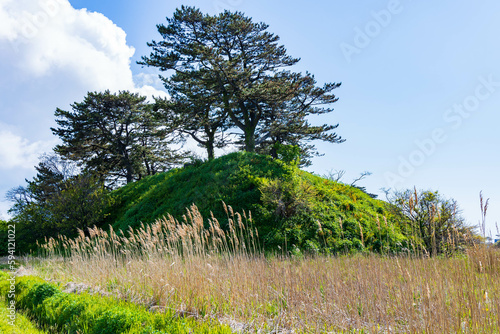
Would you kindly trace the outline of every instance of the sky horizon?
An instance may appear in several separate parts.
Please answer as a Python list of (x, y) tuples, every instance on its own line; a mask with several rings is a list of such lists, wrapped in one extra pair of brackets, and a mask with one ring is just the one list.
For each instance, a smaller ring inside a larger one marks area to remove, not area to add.
[[(500, 221), (500, 157), (496, 150), (500, 142), (500, 132), (495, 128), (500, 121), (500, 45), (495, 43), (500, 24), (496, 14), (500, 9), (500, 3), (490, 0), (479, 3), (445, 0), (431, 5), (407, 0), (374, 1), (362, 0), (352, 3), (320, 1), (308, 4), (298, 1), (277, 1), (270, 3), (259, 0), (156, 1), (32, 0), (23, 1), (0, 0), (0, 87), (0, 155), (1, 163), (0, 195), (32, 178), (40, 155), (51, 150), (58, 141), (50, 132), (56, 108), (69, 109), (70, 103), (82, 101), (88, 91), (129, 90), (146, 95), (167, 95), (155, 69), (140, 66), (136, 62), (151, 52), (145, 43), (161, 39), (155, 27), (182, 5), (197, 6), (205, 13), (215, 14), (225, 9), (243, 12), (257, 22), (267, 22), (270, 32), (277, 34), (291, 56), (302, 58), (293, 71), (312, 72), (319, 83), (343, 82), (335, 92), (339, 99), (333, 113), (312, 119), (313, 123), (339, 124), (336, 132), (347, 140), (341, 144), (314, 143), (323, 156), (313, 159), (313, 165), (306, 170), (322, 175), (334, 170), (345, 170), (344, 182), (348, 183), (366, 170), (373, 174), (358, 183), (384, 200), (382, 188), (403, 189), (411, 188), (437, 190), (445, 197), (456, 199), (468, 223), (475, 226), (480, 221), (479, 193), (490, 199), (487, 217), (487, 230), (494, 238), (497, 233), (495, 223)], [(7, 218), (8, 202), (0, 200), (0, 218)]]

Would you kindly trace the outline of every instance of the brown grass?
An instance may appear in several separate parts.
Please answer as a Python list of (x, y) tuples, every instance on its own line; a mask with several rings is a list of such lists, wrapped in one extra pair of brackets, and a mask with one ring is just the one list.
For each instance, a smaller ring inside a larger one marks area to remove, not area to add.
[(498, 250), (482, 245), (476, 245), (463, 255), (450, 258), (428, 258), (365, 256), (342, 256), (288, 257), (276, 255), (266, 257), (255, 248), (255, 232), (250, 228), (251, 220), (234, 213), (228, 206), (229, 231), (224, 233), (215, 219), (210, 219), (205, 229), (203, 220), (196, 208), (192, 206), (181, 224), (170, 217), (125, 235), (94, 229), (74, 240), (62, 239), (49, 241), (46, 246), (47, 256), (40, 261), (35, 258), (32, 262), (39, 275), (62, 281), (75, 281), (106, 289), (122, 298), (151, 306), (159, 305), (199, 317), (214, 317), (250, 332), (336, 332), (393, 333), (500, 333), (500, 254)]

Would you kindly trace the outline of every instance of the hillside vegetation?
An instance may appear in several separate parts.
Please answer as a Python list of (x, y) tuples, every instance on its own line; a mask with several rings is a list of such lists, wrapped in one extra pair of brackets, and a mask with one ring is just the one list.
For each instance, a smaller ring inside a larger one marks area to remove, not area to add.
[(224, 208), (226, 203), (235, 211), (251, 215), (253, 223), (258, 230), (261, 242), (265, 248), (275, 250), (286, 247), (291, 251), (305, 250), (311, 252), (323, 251), (336, 253), (354, 250), (401, 251), (409, 243), (390, 211), (387, 203), (372, 198), (357, 188), (331, 181), (301, 170), (295, 166), (267, 156), (244, 152), (237, 152), (206, 162), (199, 161), (178, 169), (148, 177), (140, 181), (128, 184), (112, 193), (112, 204), (108, 211), (107, 223), (118, 229), (138, 228), (142, 223), (149, 224), (169, 214), (180, 220), (190, 205), (195, 204), (204, 218), (213, 215), (223, 227), (227, 226), (227, 214)]

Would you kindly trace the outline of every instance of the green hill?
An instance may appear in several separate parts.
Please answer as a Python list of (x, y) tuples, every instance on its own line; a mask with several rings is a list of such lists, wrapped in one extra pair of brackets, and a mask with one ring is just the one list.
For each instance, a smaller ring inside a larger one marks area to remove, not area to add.
[(406, 244), (406, 239), (390, 211), (387, 203), (374, 199), (359, 189), (319, 177), (267, 156), (240, 152), (230, 154), (208, 162), (201, 162), (152, 176), (125, 186), (112, 193), (113, 204), (110, 208), (107, 223), (118, 229), (136, 228), (142, 223), (150, 223), (170, 213), (179, 220), (191, 204), (196, 204), (203, 216), (209, 218), (211, 211), (223, 226), (228, 224), (222, 201), (232, 207), (234, 211), (251, 213), (261, 241), (266, 249), (278, 249), (278, 246), (311, 251), (343, 252), (352, 250), (401, 251)]

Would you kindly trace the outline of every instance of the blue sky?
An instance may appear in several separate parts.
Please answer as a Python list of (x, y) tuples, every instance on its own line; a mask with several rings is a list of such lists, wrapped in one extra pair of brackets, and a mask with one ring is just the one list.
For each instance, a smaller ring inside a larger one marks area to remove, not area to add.
[[(50, 133), (55, 108), (68, 108), (69, 103), (82, 100), (88, 90), (129, 89), (146, 94), (160, 95), (163, 88), (156, 78), (158, 71), (137, 65), (136, 61), (149, 52), (146, 42), (159, 38), (155, 25), (164, 22), (179, 5), (195, 5), (205, 12), (213, 14), (225, 9), (242, 11), (255, 20), (269, 23), (269, 31), (278, 34), (291, 55), (302, 58), (295, 70), (313, 72), (319, 82), (343, 82), (337, 93), (340, 99), (334, 106), (335, 112), (316, 120), (340, 125), (337, 132), (348, 141), (339, 145), (317, 143), (324, 156), (316, 158), (310, 170), (320, 174), (333, 170), (346, 170), (344, 181), (349, 182), (365, 170), (374, 173), (361, 182), (371, 192), (381, 194), (380, 188), (404, 188), (433, 189), (457, 200), (470, 224), (477, 224), (480, 217), (479, 194), (480, 190), (491, 201), (487, 219), (489, 229), (496, 235), (495, 222), (500, 220), (500, 157), (498, 153), (500, 114), (500, 45), (498, 41), (500, 3), (492, 0), (478, 2), (445, 0), (437, 2), (397, 1), (316, 1), (312, 4), (301, 1), (221, 0), (193, 1), (134, 1), (0, 0), (0, 153), (1, 165), (0, 194), (33, 176), (38, 154), (51, 149), (57, 141)], [(5, 217), (9, 203), (0, 202), (0, 214)]]

